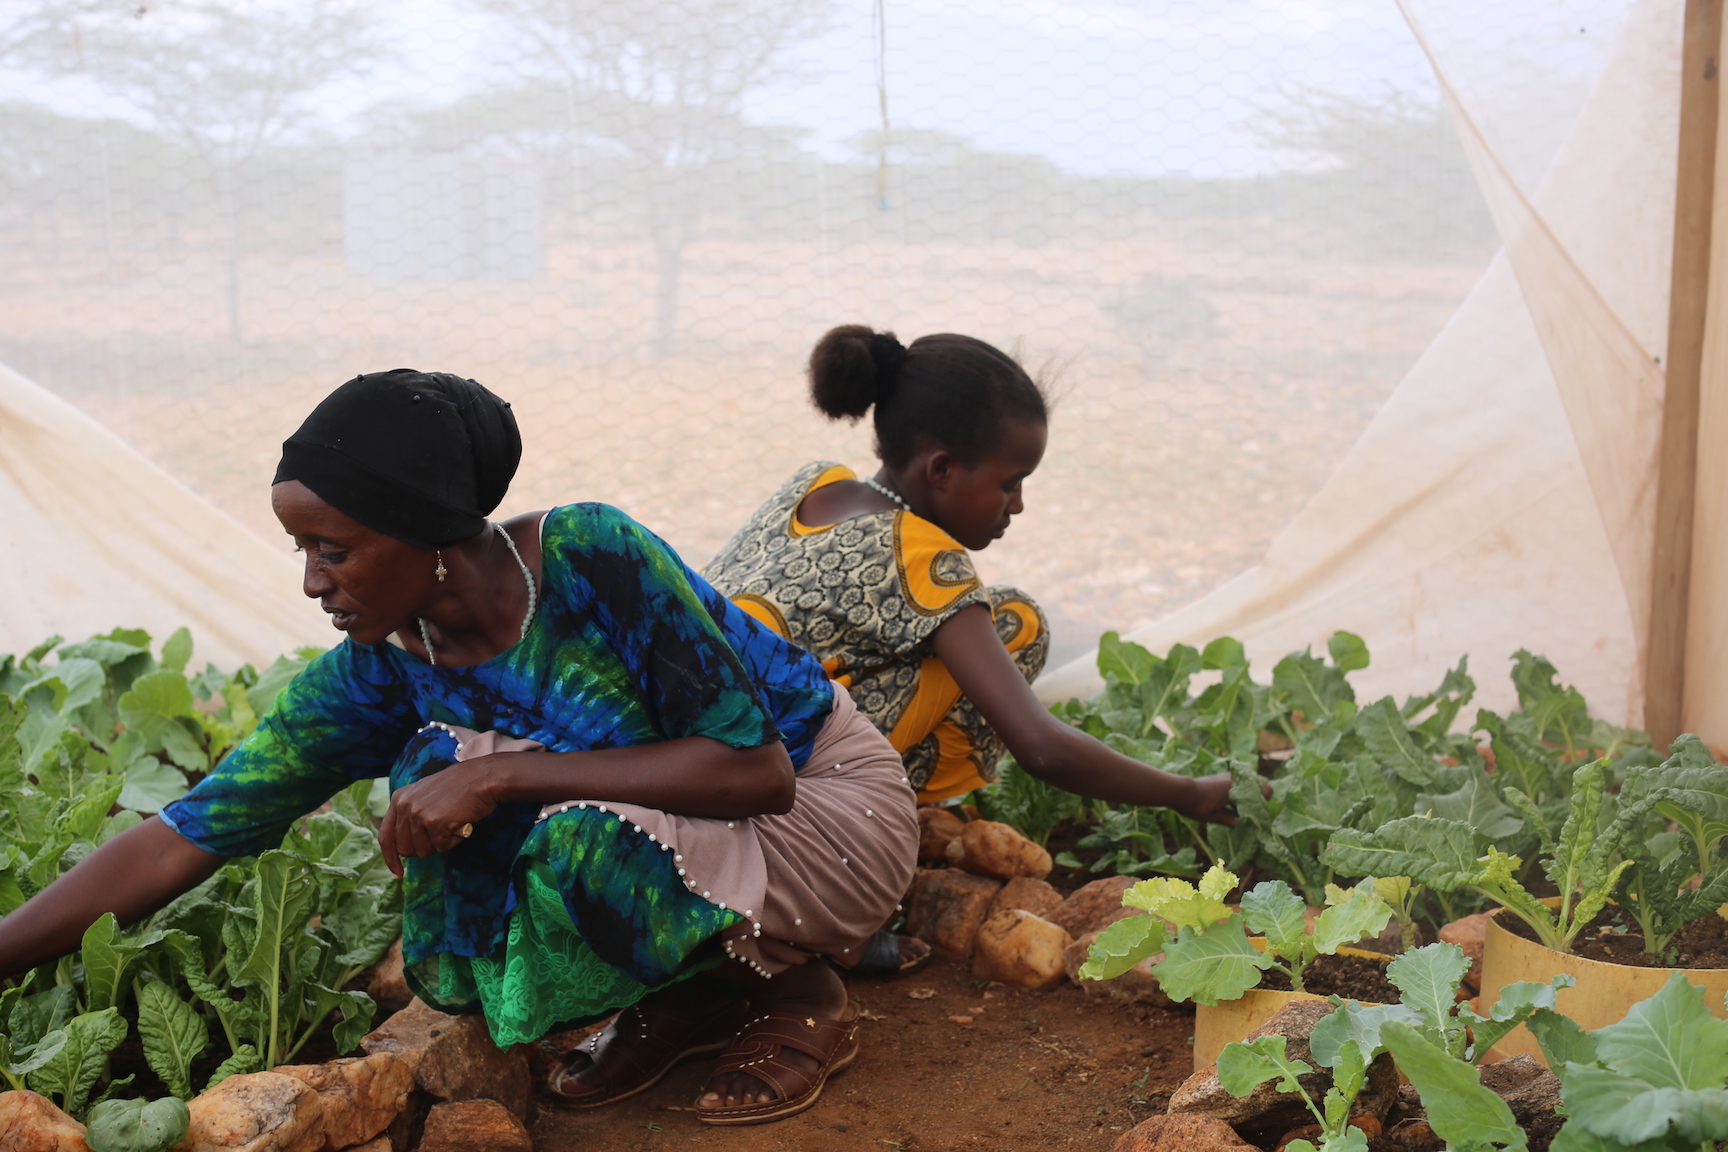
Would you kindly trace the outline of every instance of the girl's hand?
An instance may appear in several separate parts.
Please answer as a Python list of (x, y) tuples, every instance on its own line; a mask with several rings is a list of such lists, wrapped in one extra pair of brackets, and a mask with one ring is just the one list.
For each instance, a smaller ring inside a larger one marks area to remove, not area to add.
[(497, 805), (483, 786), (486, 775), (484, 766), (491, 757), (483, 757), (472, 761), (455, 763), (433, 775), (405, 787), (394, 793), (379, 832), (379, 842), (387, 865), (397, 878), (403, 877), (402, 857), (423, 858), (451, 849), (466, 839), (462, 833), (494, 811)]
[(1233, 778), (1227, 773), (1194, 779), (1194, 789), (1188, 802), (1175, 809), (1181, 814), (1197, 821), (1217, 823), (1232, 827), (1236, 825), (1236, 815), (1230, 808), (1230, 792)]

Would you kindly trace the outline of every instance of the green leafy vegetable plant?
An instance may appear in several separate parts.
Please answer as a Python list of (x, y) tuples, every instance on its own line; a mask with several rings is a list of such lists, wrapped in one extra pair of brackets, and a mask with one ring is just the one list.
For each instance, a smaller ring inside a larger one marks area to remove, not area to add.
[(1527, 1023), (1560, 1081), (1566, 1123), (1552, 1145), (1553, 1152), (1712, 1152), (1728, 1133), (1728, 1023), (1710, 1014), (1703, 991), (1677, 971), (1656, 995), (1633, 1006), (1621, 1022), (1588, 1032), (1554, 1011), (1536, 1012)]
[[(1118, 922), (1100, 934), (1079, 974), (1084, 979), (1107, 979), (1121, 974), (1143, 959), (1161, 950), (1165, 956), (1152, 970), (1170, 997), (1209, 1005), (1237, 998), (1257, 984), (1266, 970), (1284, 971), (1296, 991), (1304, 991), (1303, 974), (1316, 958), (1384, 929), (1392, 909), (1368, 891), (1355, 891), (1342, 903), (1325, 909), (1309, 928), (1304, 902), (1282, 881), (1265, 881), (1242, 896), (1241, 912), (1232, 912), (1222, 899), (1237, 886), (1237, 877), (1215, 864), (1196, 885), (1168, 877), (1143, 881), (1123, 894), (1123, 904), (1151, 914)], [(1250, 931), (1264, 937), (1264, 950), (1249, 939)], [(1165, 922), (1177, 927), (1177, 935), (1170, 939)]]
[[(1516, 875), (1522, 859), (1499, 851), (1475, 826), (1456, 820), (1420, 816), (1404, 817), (1374, 831), (1342, 830), (1325, 852), (1325, 861), (1347, 875), (1405, 875), (1440, 892), (1474, 889), (1513, 912), (1529, 924), (1546, 947), (1569, 953), (1574, 939), (1602, 908), (1633, 861), (1620, 858), (1622, 847), (1636, 834), (1656, 801), (1651, 797), (1624, 805), (1604, 827), (1603, 818), (1609, 762), (1601, 758), (1575, 769), (1567, 818), (1557, 840), (1541, 828), (1543, 870), (1559, 891), (1558, 908), (1552, 909), (1530, 894)], [(1515, 801), (1525, 799), (1513, 789), (1508, 792)]]

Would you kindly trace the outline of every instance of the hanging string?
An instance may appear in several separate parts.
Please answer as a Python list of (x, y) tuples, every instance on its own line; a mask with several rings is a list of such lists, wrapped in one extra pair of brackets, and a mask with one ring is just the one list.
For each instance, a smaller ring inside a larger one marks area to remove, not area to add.
[(880, 207), (885, 213), (889, 208), (887, 185), (887, 163), (890, 129), (886, 75), (886, 37), (885, 0), (874, 0), (874, 9), (878, 72), (878, 89), (881, 124), (880, 128), (877, 179), (877, 188)]

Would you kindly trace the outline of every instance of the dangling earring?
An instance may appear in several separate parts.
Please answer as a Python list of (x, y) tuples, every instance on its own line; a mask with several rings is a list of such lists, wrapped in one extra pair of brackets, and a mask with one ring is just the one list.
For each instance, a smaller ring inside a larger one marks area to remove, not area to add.
[(447, 572), (442, 560), (441, 549), (436, 552), (438, 564), (435, 573), (439, 582), (444, 582), (446, 578)]

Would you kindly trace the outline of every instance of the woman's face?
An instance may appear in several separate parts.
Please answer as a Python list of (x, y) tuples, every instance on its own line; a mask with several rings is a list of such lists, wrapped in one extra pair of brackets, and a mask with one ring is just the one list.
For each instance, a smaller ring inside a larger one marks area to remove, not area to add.
[(929, 480), (933, 520), (971, 552), (983, 549), (1006, 533), (1012, 517), (1023, 511), (1022, 483), (1040, 464), (1046, 445), (1047, 430), (1044, 421), (1016, 418), (1005, 423), (997, 449), (973, 466), (964, 466), (948, 456), (946, 464), (932, 470)]
[(319, 599), (323, 610), (331, 615), (333, 626), (363, 644), (378, 644), (398, 630), (413, 627), (419, 605), (430, 595), (436, 564), (430, 552), (367, 528), (334, 508), (296, 480), (273, 485), (271, 496), (274, 513), (305, 556), (303, 586), (306, 596)]

